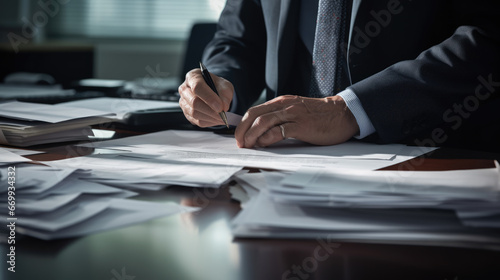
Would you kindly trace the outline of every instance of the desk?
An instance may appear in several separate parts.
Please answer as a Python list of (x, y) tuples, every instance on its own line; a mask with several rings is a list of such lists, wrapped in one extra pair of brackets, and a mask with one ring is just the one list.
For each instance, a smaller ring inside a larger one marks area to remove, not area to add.
[[(16, 240), (16, 273), (7, 272), (5, 265), (6, 244), (1, 244), (2, 260), (0, 279), (106, 279), (127, 280), (178, 279), (182, 280), (197, 279), (237, 280), (242, 279), (417, 279), (500, 279), (500, 252), (469, 249), (417, 246), (352, 243), (339, 242), (339, 247), (321, 261), (317, 261), (315, 267), (311, 266), (311, 273), (302, 274), (302, 278), (294, 276), (283, 277), (284, 273), (298, 265), (313, 265), (311, 258), (319, 244), (316, 240), (233, 239), (230, 230), (230, 221), (240, 210), (239, 202), (231, 200), (227, 185), (219, 189), (196, 189), (181, 187), (173, 187), (157, 192), (142, 192), (138, 199), (162, 202), (172, 201), (185, 205), (205, 207), (200, 211), (162, 218), (128, 227), (73, 239), (59, 240), (48, 242), (26, 237), (18, 236)], [(420, 170), (437, 170), (493, 167), (493, 162), (488, 158), (498, 158), (499, 155), (447, 149), (441, 149), (430, 155), (387, 168), (392, 169), (414, 168)], [(44, 149), (50, 154), (34, 155), (34, 160), (63, 158), (70, 151), (82, 154), (92, 153), (91, 149), (76, 149), (70, 145)], [(462, 153), (465, 159), (452, 159), (459, 158)]]

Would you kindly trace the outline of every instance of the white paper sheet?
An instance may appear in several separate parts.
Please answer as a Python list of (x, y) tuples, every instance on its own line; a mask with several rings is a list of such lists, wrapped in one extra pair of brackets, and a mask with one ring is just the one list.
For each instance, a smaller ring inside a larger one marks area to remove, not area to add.
[(2, 148), (0, 148), (0, 165), (3, 164), (15, 163), (24, 162), (30, 162), (31, 160), (26, 158), (21, 155), (15, 153), (6, 149)]
[(242, 116), (241, 115), (230, 112), (226, 112), (226, 115), (228, 123), (231, 126), (236, 126), (241, 122), (242, 118)]
[(270, 147), (257, 149), (241, 149), (236, 146), (236, 142), (233, 136), (221, 135), (204, 131), (172, 131), (167, 131), (96, 143), (84, 144), (86, 146), (123, 150), (127, 150), (138, 157), (142, 155), (149, 158), (154, 157), (171, 160), (202, 163), (276, 169), (287, 170), (295, 170), (302, 167), (317, 167), (321, 168), (330, 167), (350, 167), (369, 170), (385, 167), (407, 160), (433, 150), (433, 148), (417, 147), (409, 147), (397, 144), (387, 145), (379, 145), (359, 142), (355, 141), (333, 146), (314, 146), (294, 140), (283, 141)]

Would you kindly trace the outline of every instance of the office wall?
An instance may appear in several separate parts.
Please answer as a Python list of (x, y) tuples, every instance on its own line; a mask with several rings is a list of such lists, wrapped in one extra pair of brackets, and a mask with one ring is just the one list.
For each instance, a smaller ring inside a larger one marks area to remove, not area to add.
[(2, 1), (1, 5), (0, 14), (0, 25), (11, 25), (17, 23), (18, 19), (19, 9), (19, 5), (18, 1)]
[[(45, 45), (72, 44), (93, 45), (95, 52), (93, 64), (94, 68), (94, 77), (106, 79), (123, 79), (128, 80), (155, 75), (161, 78), (179, 75), (184, 49), (185, 42), (180, 40), (164, 40), (159, 39), (153, 40), (92, 38), (54, 38), (45, 34), (47, 25), (39, 26), (37, 37), (29, 38), (30, 43)], [(25, 23), (20, 19), (24, 18), (33, 23), (35, 14), (42, 9), (37, 0), (10, 0), (2, 1), (0, 11), (0, 31), (2, 35), (1, 42), (11, 45), (6, 35), (11, 31), (23, 37), (21, 26)], [(47, 15), (47, 21), (49, 25), (54, 22), (59, 14)], [(22, 43), (20, 47), (26, 46)]]
[(121, 79), (130, 80), (138, 78), (150, 77), (155, 78), (177, 77), (180, 72), (181, 64), (183, 60), (185, 41), (142, 42), (135, 40), (129, 41), (119, 41), (95, 42), (94, 74), (96, 78), (109, 79)]

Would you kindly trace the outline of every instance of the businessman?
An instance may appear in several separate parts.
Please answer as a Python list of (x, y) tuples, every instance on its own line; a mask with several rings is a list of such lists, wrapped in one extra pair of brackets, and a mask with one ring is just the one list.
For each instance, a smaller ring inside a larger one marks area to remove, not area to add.
[[(500, 139), (500, 11), (498, 1), (432, 0), (228, 0), (219, 20), (217, 33), (205, 50), (203, 61), (211, 72), (220, 96), (216, 95), (204, 82), (199, 69), (190, 70), (179, 90), (181, 107), (190, 122), (201, 127), (208, 127), (223, 124), (218, 112), (227, 111), (245, 114), (235, 133), (239, 147), (267, 146), (289, 137), (320, 145), (328, 145), (341, 143), (353, 137), (385, 143), (394, 142), (410, 142), (420, 145), (440, 145), (444, 143), (460, 143), (498, 146)], [(265, 88), (267, 103), (250, 108)]]

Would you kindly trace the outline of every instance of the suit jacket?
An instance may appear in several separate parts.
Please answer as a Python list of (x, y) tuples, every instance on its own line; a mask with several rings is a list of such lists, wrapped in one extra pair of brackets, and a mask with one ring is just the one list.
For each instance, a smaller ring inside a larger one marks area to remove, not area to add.
[[(383, 142), (392, 142), (423, 137), (418, 144), (440, 144), (450, 138), (478, 138), (477, 133), (482, 133), (486, 130), (499, 132), (500, 115), (495, 112), (500, 109), (499, 95), (500, 89), (500, 12), (499, 1), (470, 0), (353, 0), (349, 38), (345, 45), (352, 84), (351, 89), (356, 93), (377, 132), (376, 138)], [(291, 63), (299, 53), (298, 19), (300, 0), (228, 0), (219, 20), (217, 33), (205, 51), (203, 59), (213, 72), (229, 80), (234, 84), (238, 100), (234, 110), (240, 113), (246, 112), (265, 87), (268, 99), (285, 94), (292, 94), (288, 85), (292, 84), (294, 70)], [(483, 132), (472, 132), (479, 129)]]

